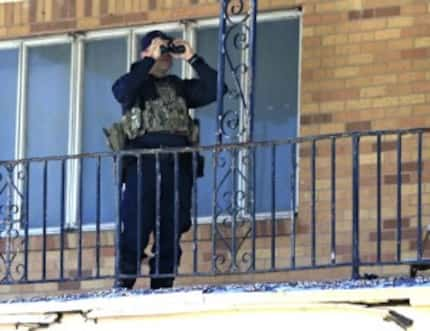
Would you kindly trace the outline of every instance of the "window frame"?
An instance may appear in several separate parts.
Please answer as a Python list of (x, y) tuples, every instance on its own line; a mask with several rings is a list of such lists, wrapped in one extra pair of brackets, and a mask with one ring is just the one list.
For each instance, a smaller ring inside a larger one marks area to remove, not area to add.
[[(103, 40), (121, 37), (127, 38), (127, 68), (137, 59), (138, 39), (141, 35), (151, 30), (157, 29), (165, 31), (180, 31), (184, 39), (188, 40), (194, 48), (198, 48), (196, 36), (198, 29), (219, 26), (219, 18), (208, 18), (189, 21), (154, 24), (142, 26), (101, 30), (82, 33), (61, 34), (48, 37), (41, 37), (7, 41), (0, 41), (0, 51), (4, 49), (18, 49), (18, 55), (17, 99), (16, 112), (15, 159), (24, 159), (26, 155), (27, 113), (28, 53), (29, 47), (54, 45), (55, 44), (70, 44), (71, 58), (68, 122), (67, 154), (79, 154), (82, 150), (83, 106), (83, 88), (85, 43), (94, 40)], [(79, 181), (80, 168), (78, 159), (69, 163), (66, 170), (68, 174), (66, 184), (66, 227), (73, 229), (78, 227)], [(302, 48), (302, 34), (303, 26), (302, 11), (294, 9), (290, 10), (259, 13), (257, 17), (257, 22), (283, 20), (292, 18), (299, 19), (298, 69), (297, 122), (297, 132), (300, 132), (301, 94)], [(296, 214), (299, 204), (299, 147), (297, 144), (296, 163)], [(193, 70), (184, 62), (182, 68), (182, 78), (193, 78)], [(292, 218), (292, 211), (276, 211), (276, 219)], [(116, 226), (113, 222), (100, 224), (101, 230), (112, 230)], [(213, 217), (198, 217), (198, 224), (211, 223)], [(59, 226), (46, 228), (48, 234), (57, 234), (61, 231)], [(95, 231), (97, 225), (91, 224), (82, 226), (82, 231)], [(257, 213), (256, 220), (264, 220), (270, 217), (270, 213)], [(42, 234), (42, 228), (30, 228), (29, 235), (38, 235)], [(24, 189), (24, 183), (18, 183), (20, 191)], [(246, 61), (248, 54), (243, 54), (242, 58)], [(243, 118), (243, 109), (241, 109), (241, 118)], [(242, 88), (247, 89), (246, 82)], [(17, 195), (13, 201), (18, 201)], [(193, 109), (190, 115), (194, 115)]]

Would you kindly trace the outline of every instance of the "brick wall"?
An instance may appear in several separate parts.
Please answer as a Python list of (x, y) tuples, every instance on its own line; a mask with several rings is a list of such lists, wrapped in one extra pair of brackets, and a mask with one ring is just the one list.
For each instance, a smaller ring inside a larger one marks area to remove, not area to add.
[[(303, 9), (303, 33), (301, 97), (301, 121), (300, 136), (337, 132), (388, 129), (430, 126), (430, 3), (426, 0), (267, 0), (259, 2), (261, 10), (273, 10), (301, 5)], [(64, 31), (94, 29), (130, 24), (135, 25), (194, 17), (216, 17), (219, 9), (217, 1), (129, 1), (121, 0), (63, 1), (46, 0), (42, 1), (27, 1), (0, 5), (0, 38), (11, 38)], [(373, 137), (361, 140), (361, 158), (360, 235), (362, 260), (371, 262), (376, 260), (376, 141)], [(337, 141), (336, 150), (336, 252), (337, 262), (351, 261), (351, 238), (352, 200), (351, 185), (352, 153), (350, 140)], [(382, 139), (382, 190), (382, 259), (391, 261), (396, 255), (396, 229), (397, 207), (396, 200), (397, 164), (396, 135)], [(402, 140), (402, 222), (403, 238), (401, 250), (402, 258), (415, 256), (417, 221), (416, 211), (417, 175), (417, 142), (415, 136), (404, 136)], [(317, 260), (329, 262), (332, 209), (330, 202), (331, 194), (330, 140), (317, 143), (316, 200)], [(299, 225), (297, 245), (299, 263), (308, 263), (311, 255), (311, 174), (310, 143), (301, 145)], [(289, 278), (344, 277), (351, 275), (349, 270), (333, 269), (323, 273), (318, 272), (284, 273), (241, 277), (191, 280), (183, 279), (181, 283), (268, 280), (280, 280)], [(430, 135), (424, 135), (423, 204), (423, 223), (430, 224)], [(37, 285), (39, 290), (73, 289), (109, 286), (111, 281), (83, 283)], [(199, 259), (202, 267), (209, 267), (209, 228), (201, 225), (202, 243)], [(277, 262), (288, 264), (290, 238), (286, 230), (278, 241)], [(109, 270), (113, 265), (112, 233), (107, 233), (102, 252), (104, 266)], [(270, 257), (267, 239), (259, 239), (258, 266), (269, 267)], [(89, 273), (94, 267), (94, 247), (86, 252), (89, 256), (83, 271)], [(192, 255), (185, 253), (183, 268), (190, 268)], [(378, 272), (404, 272), (406, 269), (380, 268)], [(183, 250), (190, 253), (192, 245), (189, 237)], [(430, 257), (430, 244), (425, 242), (425, 256)], [(53, 246), (52, 259), (58, 262), (58, 253)], [(33, 254), (41, 259), (36, 242)], [(22, 287), (32, 292), (36, 285), (27, 285)], [(74, 252), (68, 262), (75, 260), (76, 249), (70, 248)], [(69, 268), (72, 275), (75, 271), (73, 262)], [(7, 287), (0, 287), (0, 291), (7, 292)]]

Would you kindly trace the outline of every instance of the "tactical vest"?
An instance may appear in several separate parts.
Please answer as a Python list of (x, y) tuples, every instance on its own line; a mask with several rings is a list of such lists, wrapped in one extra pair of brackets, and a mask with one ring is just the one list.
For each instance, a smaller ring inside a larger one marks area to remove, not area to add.
[(188, 109), (185, 101), (183, 97), (177, 95), (176, 91), (170, 82), (155, 82), (155, 87), (159, 97), (155, 99), (146, 101), (142, 110), (139, 106), (139, 103), (130, 111), (123, 115), (121, 122), (124, 131), (129, 139), (134, 139), (139, 136), (141, 136), (148, 132), (166, 132), (191, 136), (193, 131), (193, 123), (188, 113)]

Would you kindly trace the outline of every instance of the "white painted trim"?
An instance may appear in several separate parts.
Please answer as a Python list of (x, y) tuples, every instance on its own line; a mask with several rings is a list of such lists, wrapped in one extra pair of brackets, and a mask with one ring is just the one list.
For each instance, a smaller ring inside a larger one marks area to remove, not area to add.
[[(100, 223), (100, 231), (112, 231), (116, 230), (116, 224), (113, 222), (106, 223)], [(197, 225), (212, 224), (213, 218), (212, 216), (207, 216), (203, 217), (197, 217)], [(278, 220), (291, 219), (291, 212), (287, 211), (280, 211), (276, 213), (276, 219)], [(263, 221), (267, 221), (271, 219), (271, 213), (257, 213), (256, 216), (256, 221), (260, 222)], [(96, 224), (95, 224), (82, 225), (82, 232), (96, 232)], [(30, 228), (29, 231), (29, 235), (37, 236), (43, 234), (43, 228)], [(46, 233), (49, 234), (60, 234), (60, 227), (48, 227)], [(65, 230), (67, 233), (75, 231), (78, 232), (78, 228), (77, 224), (70, 225), (69, 223)], [(227, 224), (230, 224), (229, 215), (226, 215), (227, 219)], [(24, 236), (24, 230), (21, 230), (19, 235)], [(251, 218), (251, 215), (244, 215), (244, 217)]]
[(24, 157), (23, 148), (23, 134), (22, 130), (24, 109), (23, 104), (25, 104), (25, 87), (27, 75), (27, 71), (26, 60), (27, 53), (21, 41), (19, 44), (18, 54), (17, 87), (16, 113), (15, 146), (15, 155), (16, 159), (21, 159)]
[(137, 60), (138, 57), (137, 52), (137, 36), (130, 30), (127, 36), (127, 69), (131, 67), (132, 63)]
[[(303, 16), (303, 12), (297, 9), (291, 9), (287, 10), (272, 12), (257, 13), (257, 22), (270, 21), (285, 19), (295, 18)], [(215, 27), (219, 26), (219, 18), (210, 18), (208, 19), (202, 19), (196, 21), (196, 28)], [(245, 15), (234, 16), (239, 19), (243, 19)]]
[(297, 9), (292, 9), (288, 10), (279, 11), (271, 12), (266, 12), (257, 14), (257, 22), (269, 21), (285, 19), (294, 19), (298, 17), (302, 17), (303, 16), (303, 12)]
[[(298, 59), (298, 79), (297, 102), (297, 136), (300, 136), (301, 122), (300, 120), (301, 116), (301, 89), (302, 79), (301, 81), (302, 73), (302, 54), (303, 42), (302, 44), (303, 36), (303, 18), (302, 13), (299, 17), (299, 39), (298, 44), (299, 42), (298, 52), (299, 50)], [(298, 212), (300, 203), (299, 198), (300, 200), (300, 144), (296, 144), (297, 148), (296, 149), (296, 205), (296, 212)]]
[(23, 40), (24, 45), (27, 47), (46, 46), (50, 45), (59, 44), (69, 43), (73, 42), (73, 38), (69, 35), (58, 35), (60, 36), (47, 37), (43, 38), (29, 39)]
[(111, 29), (96, 31), (92, 31), (84, 33), (83, 38), (86, 40), (96, 40), (111, 39), (119, 37), (126, 37), (130, 32), (130, 28), (121, 28), (119, 29)]
[[(69, 128), (68, 149), (69, 154), (79, 154), (82, 150), (82, 90), (83, 86), (84, 44), (82, 36), (77, 36), (71, 46), (71, 63), (70, 86), (69, 115), (70, 115)], [(78, 178), (80, 169), (79, 160), (69, 160), (66, 165), (66, 187), (65, 202), (66, 208), (65, 212), (66, 218), (65, 222), (66, 226), (74, 226), (78, 220), (79, 186)]]
[(18, 48), (20, 47), (22, 42), (20, 41), (4, 41), (0, 42), (0, 50), (11, 49)]

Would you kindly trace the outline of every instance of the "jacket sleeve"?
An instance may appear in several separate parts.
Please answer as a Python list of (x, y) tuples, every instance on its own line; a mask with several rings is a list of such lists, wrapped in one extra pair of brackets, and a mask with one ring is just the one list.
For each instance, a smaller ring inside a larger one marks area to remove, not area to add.
[(149, 72), (153, 65), (155, 61), (151, 58), (145, 58), (139, 61), (132, 64), (130, 71), (122, 76), (113, 84), (112, 89), (113, 94), (116, 100), (122, 105), (123, 109), (131, 109), (134, 105), (136, 98), (143, 83), (148, 76)]
[[(198, 56), (192, 64), (192, 66), (197, 73), (199, 78), (193, 79), (184, 80), (185, 94), (187, 101), (189, 108), (195, 108), (204, 106), (212, 102), (216, 101), (217, 97), (217, 71), (212, 68), (199, 56)], [(223, 96), (227, 91), (228, 89), (226, 84), (224, 84)]]

